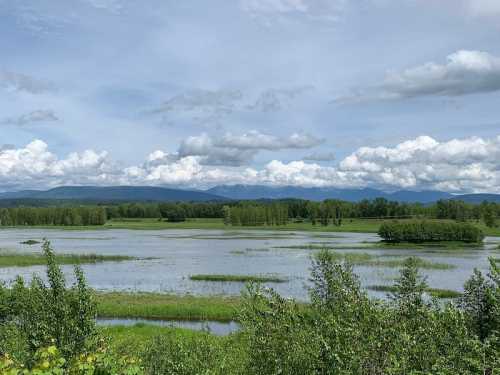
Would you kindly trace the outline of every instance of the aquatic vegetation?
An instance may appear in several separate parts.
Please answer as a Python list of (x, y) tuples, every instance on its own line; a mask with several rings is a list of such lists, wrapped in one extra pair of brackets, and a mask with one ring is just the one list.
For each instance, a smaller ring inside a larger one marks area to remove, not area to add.
[(189, 279), (193, 281), (198, 281), (221, 282), (266, 282), (283, 283), (289, 281), (285, 278), (273, 275), (242, 275), (208, 274), (198, 274), (196, 275), (190, 275)]
[(31, 240), (28, 240), (20, 242), (20, 244), (29, 245), (41, 244), (40, 243), (40, 241), (29, 239)]
[[(55, 259), (58, 264), (88, 264), (115, 261), (124, 261), (137, 259), (131, 256), (113, 255), (87, 254), (54, 254)], [(26, 267), (46, 264), (45, 256), (41, 253), (31, 253), (9, 252), (0, 252), (0, 267)]]
[(240, 304), (240, 299), (235, 297), (213, 296), (172, 295), (168, 294), (152, 293), (139, 293), (110, 292), (106, 293), (96, 293), (95, 298), (97, 305), (98, 316), (105, 318), (134, 318), (157, 319), (198, 320), (230, 321), (235, 319), (236, 314)]
[[(462, 297), (462, 293), (454, 290), (434, 288), (426, 288), (425, 291), (434, 297), (438, 298), (447, 299)], [(393, 285), (372, 285), (367, 287), (367, 289), (382, 292), (393, 293), (397, 291), (397, 287)]]

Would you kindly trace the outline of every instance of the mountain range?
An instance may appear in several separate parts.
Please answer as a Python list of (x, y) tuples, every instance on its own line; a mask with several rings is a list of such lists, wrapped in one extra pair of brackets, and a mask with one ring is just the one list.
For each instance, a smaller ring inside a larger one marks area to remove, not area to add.
[(102, 202), (125, 201), (150, 202), (173, 201), (213, 201), (236, 200), (273, 199), (296, 198), (317, 201), (327, 199), (338, 199), (348, 201), (359, 201), (363, 199), (373, 199), (381, 197), (392, 201), (430, 203), (442, 199), (458, 199), (473, 203), (479, 203), (485, 200), (496, 202), (500, 202), (500, 194), (476, 194), (454, 195), (446, 192), (436, 191), (416, 191), (402, 190), (388, 193), (380, 190), (368, 188), (358, 189), (318, 188), (296, 187), (292, 186), (274, 187), (258, 185), (220, 185), (204, 191), (142, 186), (123, 186), (107, 187), (85, 186), (73, 186), (59, 187), (44, 191), (38, 190), (27, 190), (15, 192), (0, 193), (0, 200), (68, 200)]

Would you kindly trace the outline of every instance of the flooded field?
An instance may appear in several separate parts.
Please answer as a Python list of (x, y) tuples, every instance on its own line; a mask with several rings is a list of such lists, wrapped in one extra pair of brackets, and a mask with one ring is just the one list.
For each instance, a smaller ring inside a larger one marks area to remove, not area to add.
[[(264, 231), (172, 230), (97, 230), (79, 231), (24, 229), (2, 229), (0, 233), (0, 247), (3, 251), (32, 252), (40, 250), (40, 244), (29, 245), (21, 243), (31, 240), (41, 241), (44, 237), (50, 240), (57, 253), (115, 255), (131, 256), (137, 259), (83, 265), (89, 284), (96, 289), (106, 291), (137, 291), (203, 295), (223, 294), (238, 295), (245, 283), (190, 280), (191, 275), (260, 275), (277, 277), (287, 281), (278, 283), (270, 282), (265, 283), (282, 294), (303, 300), (307, 299), (307, 285), (311, 254), (323, 248), (332, 249), (341, 256), (352, 260), (364, 286), (389, 285), (398, 273), (398, 264), (407, 256), (419, 256), (428, 266), (423, 271), (427, 276), (430, 287), (460, 291), (464, 282), (475, 267), (486, 271), (488, 256), (500, 257), (500, 237), (487, 237), (482, 247), (456, 248), (452, 247), (390, 248), (380, 248), (378, 235), (359, 233), (336, 233)], [(28, 278), (34, 273), (43, 274), (44, 266), (0, 268), (0, 279), (8, 282), (18, 275)], [(384, 292), (370, 290), (370, 295), (385, 296)], [(73, 266), (66, 265), (62, 268), (70, 275)]]

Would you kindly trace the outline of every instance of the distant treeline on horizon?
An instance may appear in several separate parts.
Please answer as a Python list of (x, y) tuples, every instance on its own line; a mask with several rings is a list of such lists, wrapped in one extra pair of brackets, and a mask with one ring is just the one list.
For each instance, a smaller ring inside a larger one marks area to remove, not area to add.
[(488, 226), (495, 226), (500, 213), (500, 204), (489, 202), (478, 204), (472, 204), (457, 200), (440, 200), (433, 204), (410, 203), (391, 201), (384, 198), (377, 198), (372, 200), (364, 200), (357, 202), (350, 202), (338, 200), (327, 200), (320, 202), (295, 199), (246, 201), (208, 202), (150, 203), (117, 203), (85, 205), (73, 202), (74, 206), (70, 206), (68, 201), (65, 206), (33, 207), (18, 207), (0, 208), (0, 225), (5, 226), (38, 225), (62, 225), (66, 226), (89, 225), (102, 225), (111, 219), (133, 219), (152, 218), (174, 222), (178, 222), (195, 218), (221, 218), (227, 225), (244, 226), (267, 225), (284, 225), (290, 222), (309, 222), (314, 225), (341, 225), (344, 219), (391, 219), (414, 218), (449, 219), (458, 221), (481, 220)]

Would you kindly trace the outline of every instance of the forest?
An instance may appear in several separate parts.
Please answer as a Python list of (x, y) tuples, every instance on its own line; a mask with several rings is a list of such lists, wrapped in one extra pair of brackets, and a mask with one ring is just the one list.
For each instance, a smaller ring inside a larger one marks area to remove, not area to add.
[(223, 220), (226, 225), (239, 226), (260, 226), (269, 225), (274, 226), (285, 225), (290, 222), (308, 222), (314, 225), (329, 226), (327, 225), (341, 226), (344, 221), (350, 219), (405, 219), (409, 218), (424, 219), (447, 219), (460, 222), (473, 221), (482, 221), (487, 227), (496, 227), (500, 212), (500, 204), (485, 202), (478, 204), (471, 204), (456, 200), (440, 200), (433, 204), (408, 203), (389, 201), (383, 198), (379, 198), (372, 200), (363, 200), (359, 202), (351, 202), (336, 200), (327, 200), (320, 202), (292, 199), (276, 200), (214, 202), (136, 203), (43, 207), (28, 207), (0, 208), (0, 226), (44, 225), (72, 226), (85, 225), (102, 225), (112, 219), (138, 219), (151, 218), (173, 222), (179, 222), (196, 218), (211, 218)]

